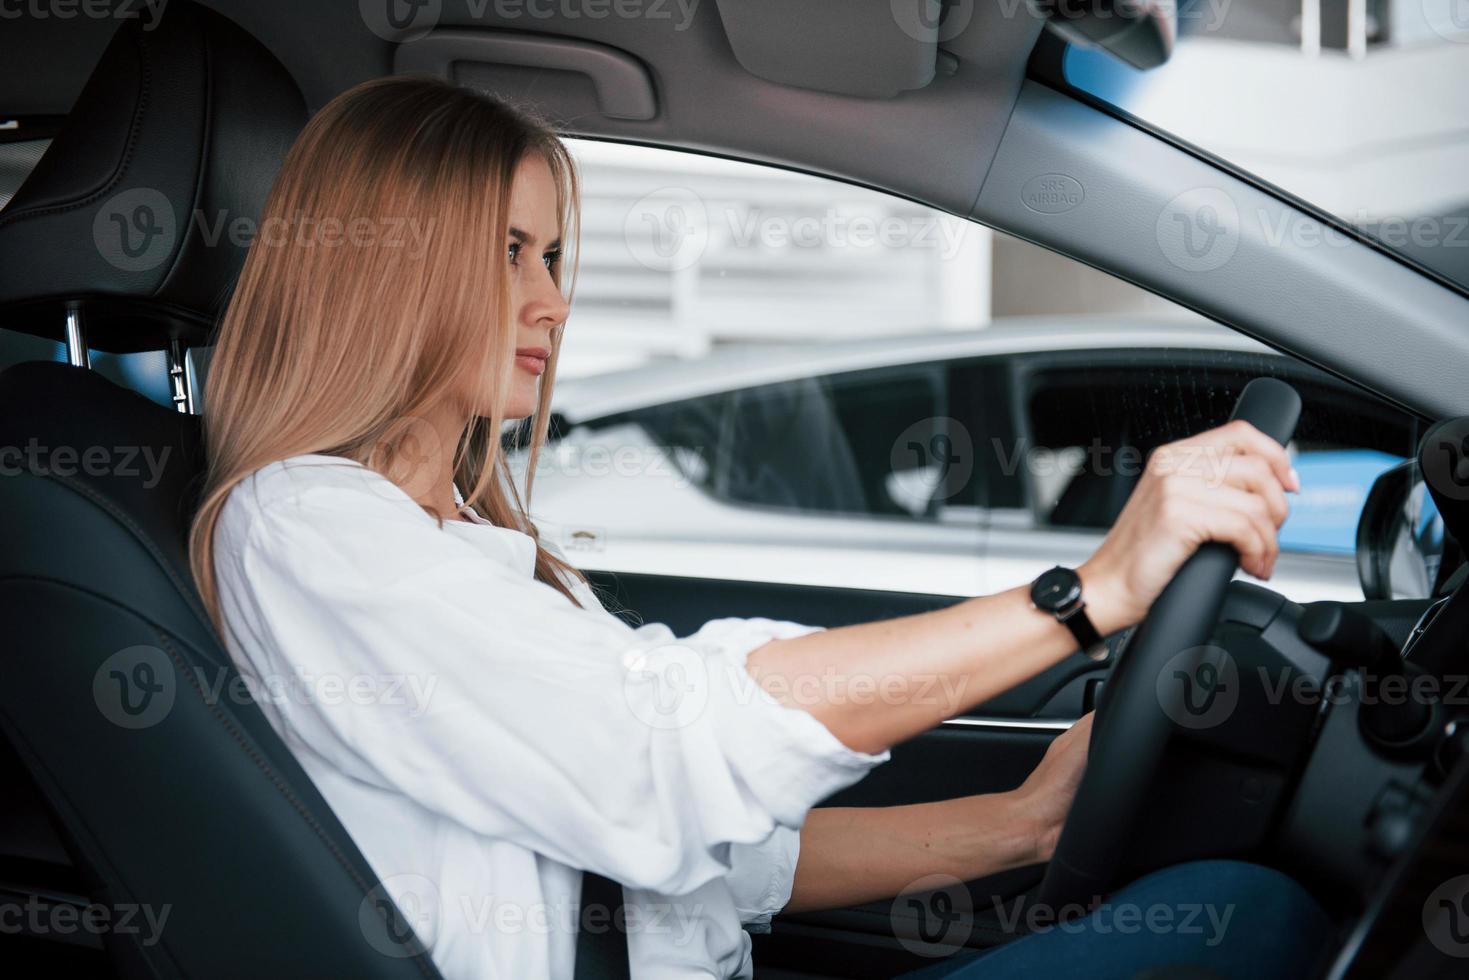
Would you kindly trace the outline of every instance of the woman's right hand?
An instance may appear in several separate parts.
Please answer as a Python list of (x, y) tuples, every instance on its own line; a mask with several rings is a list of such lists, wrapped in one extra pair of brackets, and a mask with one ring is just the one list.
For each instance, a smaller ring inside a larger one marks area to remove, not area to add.
[(1234, 421), (1204, 433), (1160, 447), (1150, 457), (1141, 480), (1097, 552), (1080, 569), (1089, 615), (1105, 635), (1140, 621), (1176, 572), (1203, 542), (1213, 540), (1229, 544), (1239, 552), (1242, 570), (1263, 580), (1271, 577), (1278, 554), (1277, 531), (1289, 512), (1285, 493), (1299, 491), (1301, 485), (1284, 448), (1245, 421)]

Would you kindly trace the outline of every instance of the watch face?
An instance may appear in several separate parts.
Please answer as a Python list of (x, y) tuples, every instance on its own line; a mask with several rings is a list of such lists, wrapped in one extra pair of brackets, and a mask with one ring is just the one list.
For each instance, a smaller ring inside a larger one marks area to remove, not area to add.
[(1073, 569), (1057, 567), (1049, 570), (1038, 577), (1032, 585), (1031, 598), (1037, 608), (1054, 613), (1064, 610), (1080, 598), (1081, 586), (1079, 577)]

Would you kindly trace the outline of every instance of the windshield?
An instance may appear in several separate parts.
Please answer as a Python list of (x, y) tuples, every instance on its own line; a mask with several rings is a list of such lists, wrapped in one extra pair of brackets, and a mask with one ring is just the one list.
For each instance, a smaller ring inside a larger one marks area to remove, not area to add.
[(1179, 5), (1179, 38), (1172, 58), (1160, 68), (1142, 73), (1101, 52), (1071, 46), (1063, 62), (1067, 83), (1109, 102), (1142, 121), (1233, 164), (1347, 223), (1458, 284), (1469, 287), (1469, 0), (1182, 0)]

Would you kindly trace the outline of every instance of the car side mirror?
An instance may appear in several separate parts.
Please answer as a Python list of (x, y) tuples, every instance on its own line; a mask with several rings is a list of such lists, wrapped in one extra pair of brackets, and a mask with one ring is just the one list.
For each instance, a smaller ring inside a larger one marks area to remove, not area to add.
[(1356, 558), (1362, 590), (1366, 599), (1421, 598), (1431, 596), (1437, 587), (1445, 545), (1444, 524), (1432, 496), (1427, 492), (1417, 459), (1408, 459), (1383, 472), (1372, 485), (1361, 512), (1356, 534)]

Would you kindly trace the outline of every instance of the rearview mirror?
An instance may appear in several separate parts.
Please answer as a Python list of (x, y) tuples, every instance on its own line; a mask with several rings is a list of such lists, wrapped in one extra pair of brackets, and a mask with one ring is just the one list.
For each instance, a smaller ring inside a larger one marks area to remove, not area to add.
[(1431, 596), (1439, 579), (1439, 568), (1444, 556), (1444, 524), (1431, 495), (1427, 492), (1417, 460), (1409, 459), (1383, 472), (1373, 484), (1362, 510), (1357, 529), (1356, 554), (1360, 582), (1366, 599), (1420, 598)]
[(1080, 47), (1099, 48), (1138, 69), (1150, 69), (1164, 64), (1171, 54), (1177, 34), (1177, 5), (1173, 3), (1156, 3), (1143, 0), (1093, 0), (1087, 3), (1064, 3), (1059, 0), (1030, 0), (1031, 8), (1045, 17), (1047, 27), (1068, 42)]

